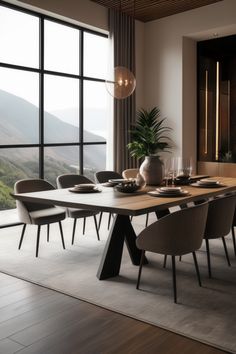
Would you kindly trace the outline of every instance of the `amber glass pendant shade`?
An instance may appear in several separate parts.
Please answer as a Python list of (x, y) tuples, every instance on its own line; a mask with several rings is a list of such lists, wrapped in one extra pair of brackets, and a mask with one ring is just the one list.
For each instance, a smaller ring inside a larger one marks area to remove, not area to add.
[(106, 80), (105, 82), (106, 88), (110, 95), (118, 99), (124, 99), (128, 97), (134, 92), (136, 85), (136, 80), (133, 74), (130, 70), (125, 67), (121, 66), (118, 66), (114, 68), (113, 79), (111, 80)]

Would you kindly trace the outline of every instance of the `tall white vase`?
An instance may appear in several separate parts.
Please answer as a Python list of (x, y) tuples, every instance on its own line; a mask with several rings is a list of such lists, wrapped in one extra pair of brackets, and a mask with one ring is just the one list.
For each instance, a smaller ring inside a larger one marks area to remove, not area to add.
[(140, 167), (140, 172), (143, 177), (144, 178), (147, 185), (160, 185), (163, 179), (163, 172), (162, 163), (159, 157), (157, 156), (146, 156)]

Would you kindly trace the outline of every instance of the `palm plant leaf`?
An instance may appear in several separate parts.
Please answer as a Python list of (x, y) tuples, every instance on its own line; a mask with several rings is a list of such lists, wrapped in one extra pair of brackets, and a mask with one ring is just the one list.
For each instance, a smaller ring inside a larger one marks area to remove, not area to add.
[(131, 126), (130, 134), (131, 136), (131, 141), (128, 145), (131, 155), (140, 158), (144, 156), (154, 155), (161, 151), (170, 149), (171, 147), (169, 143), (170, 139), (166, 134), (172, 129), (163, 125), (165, 120), (161, 118), (160, 110), (156, 107), (155, 107), (149, 111), (142, 109), (137, 112), (137, 118), (136, 123)]

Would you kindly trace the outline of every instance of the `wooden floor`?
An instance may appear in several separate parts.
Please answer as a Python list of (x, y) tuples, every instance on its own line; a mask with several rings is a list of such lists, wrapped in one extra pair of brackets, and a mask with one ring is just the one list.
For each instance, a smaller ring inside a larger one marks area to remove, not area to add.
[(13, 353), (24, 354), (105, 354), (119, 353), (126, 354), (188, 354), (215, 354), (226, 353), (186, 338), (116, 313), (87, 303), (10, 276), (0, 273), (0, 354), (9, 354)]

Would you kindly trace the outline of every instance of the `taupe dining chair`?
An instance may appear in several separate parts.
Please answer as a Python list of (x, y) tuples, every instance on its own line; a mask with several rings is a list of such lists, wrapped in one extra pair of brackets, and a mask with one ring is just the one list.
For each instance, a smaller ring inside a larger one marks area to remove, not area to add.
[[(77, 221), (77, 219), (82, 218), (83, 218), (83, 234), (85, 234), (86, 218), (89, 217), (93, 216), (94, 220), (94, 223), (98, 240), (100, 240), (99, 233), (96, 216), (100, 212), (90, 210), (74, 208), (66, 208), (66, 210), (67, 216), (74, 219), (72, 235), (72, 246), (74, 243), (75, 233)], [(57, 186), (59, 188), (69, 188), (75, 186), (76, 184), (80, 184), (93, 183), (91, 180), (86, 177), (82, 175), (74, 174), (65, 174), (58, 176), (56, 180)]]
[(236, 225), (236, 209), (235, 209), (233, 221), (232, 226), (232, 230), (231, 228), (232, 232), (232, 237), (233, 241), (234, 253), (236, 257), (236, 244), (235, 233), (234, 228)]
[[(133, 168), (131, 169), (127, 169), (122, 172), (122, 177), (126, 179), (132, 178), (136, 178), (138, 173), (139, 173), (139, 169)], [(148, 212), (146, 215), (145, 227), (147, 227), (148, 226), (149, 214)], [(134, 217), (131, 217), (131, 221), (133, 218)]]
[[(19, 200), (16, 200), (16, 203), (19, 219), (24, 225), (22, 231), (18, 249), (22, 248), (21, 247), (25, 232), (26, 226), (28, 224), (33, 224), (38, 225), (36, 247), (36, 258), (38, 256), (40, 237), (41, 225), (47, 225), (47, 241), (49, 241), (49, 225), (58, 221), (60, 230), (63, 249), (65, 246), (62, 228), (61, 221), (65, 219), (66, 215), (64, 209), (54, 206), (38, 203), (23, 202)], [(24, 179), (16, 182), (14, 186), (14, 192), (18, 194), (19, 193), (35, 192), (42, 191), (51, 190), (55, 189), (50, 183), (44, 180), (40, 179)]]
[[(122, 175), (115, 171), (108, 171), (104, 170), (102, 171), (97, 171), (94, 175), (94, 176), (96, 183), (105, 183), (109, 181), (107, 180), (114, 179), (122, 179)], [(108, 228), (109, 230), (112, 214), (113, 213), (109, 213), (108, 224)], [(98, 228), (100, 229), (101, 222), (103, 213), (101, 213), (100, 216), (99, 220), (99, 224)]]
[(210, 278), (212, 277), (211, 264), (210, 254), (209, 241), (211, 239), (221, 238), (222, 240), (228, 265), (231, 266), (230, 262), (226, 243), (225, 236), (229, 234), (231, 230), (235, 211), (236, 195), (232, 194), (233, 195), (227, 195), (218, 197), (213, 199), (209, 201), (209, 207), (204, 237), (206, 245), (207, 257), (208, 270), (208, 274)]
[(138, 248), (142, 250), (139, 270), (136, 289), (139, 289), (141, 275), (143, 263), (144, 261), (145, 251), (148, 251), (165, 255), (170, 255), (172, 260), (172, 273), (174, 297), (174, 302), (177, 303), (176, 271), (175, 257), (178, 256), (192, 253), (199, 284), (201, 287), (201, 280), (195, 251), (201, 247), (203, 237), (206, 223), (208, 206), (208, 202), (203, 202), (203, 203), (184, 209), (179, 210), (163, 217), (146, 228), (138, 236), (136, 242)]

